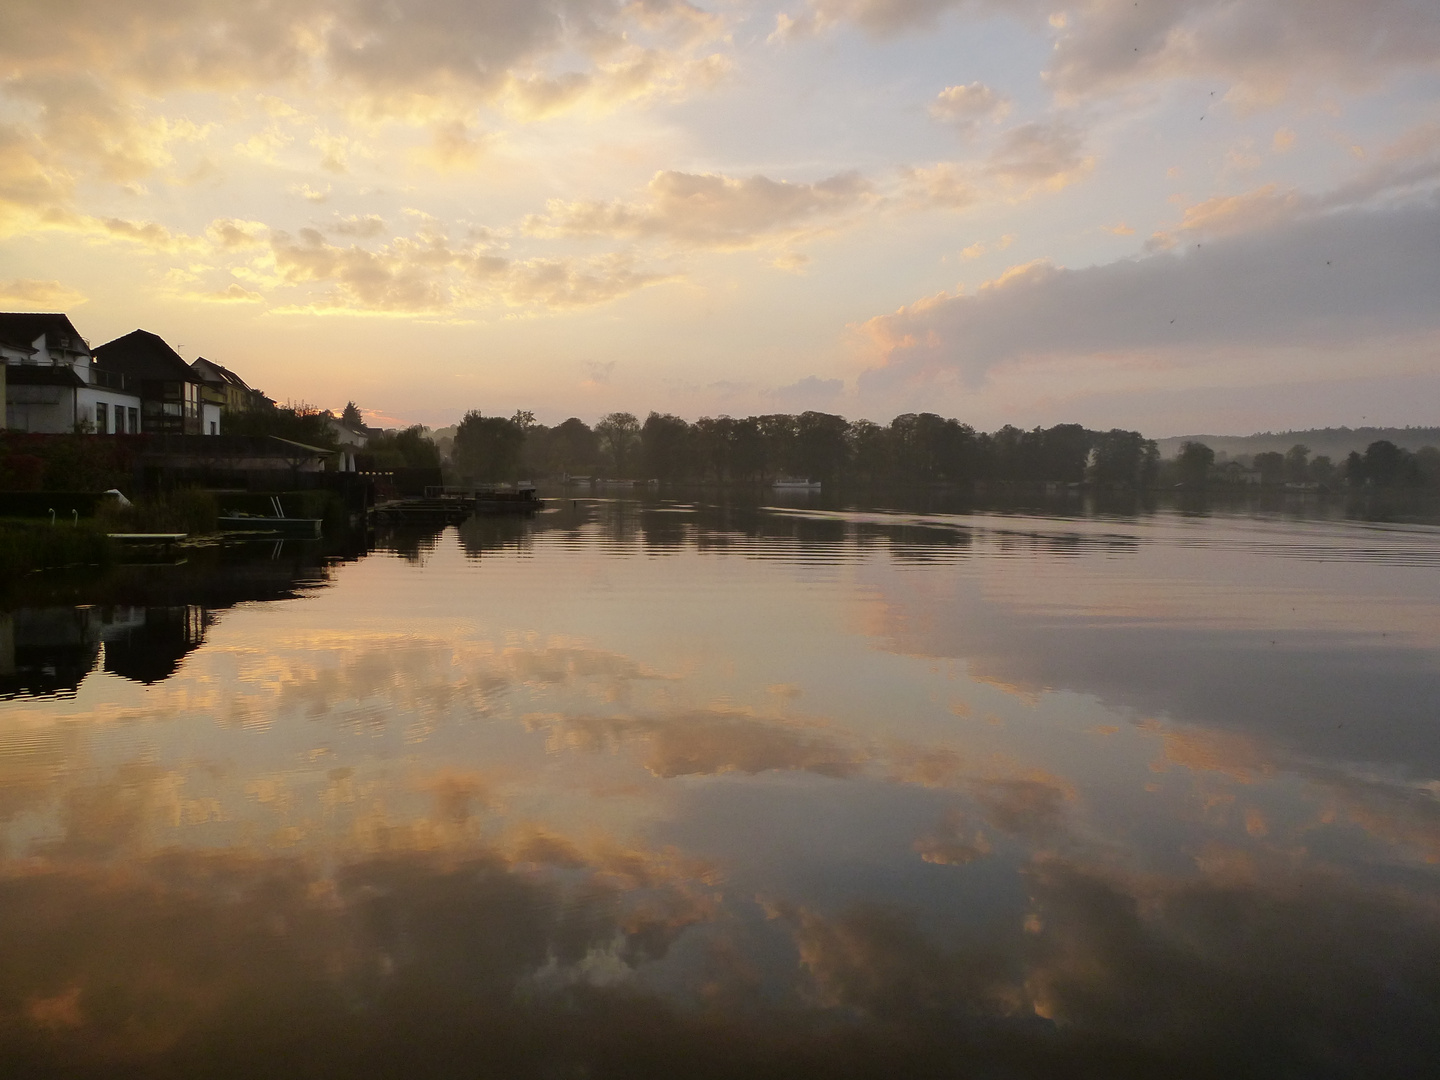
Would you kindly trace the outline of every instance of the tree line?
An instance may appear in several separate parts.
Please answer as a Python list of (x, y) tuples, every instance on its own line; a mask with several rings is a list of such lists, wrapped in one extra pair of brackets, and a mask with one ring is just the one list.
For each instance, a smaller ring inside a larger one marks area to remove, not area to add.
[(1253, 483), (1269, 487), (1285, 486), (1305, 488), (1363, 487), (1440, 489), (1440, 448), (1426, 446), (1412, 452), (1386, 439), (1371, 442), (1363, 453), (1352, 450), (1343, 462), (1335, 463), (1328, 455), (1313, 455), (1305, 444), (1296, 444), (1286, 452), (1271, 451), (1217, 463), (1215, 451), (1200, 441), (1183, 443), (1175, 459), (1162, 470), (1162, 483), (1172, 482), (1186, 488), (1202, 488), (1216, 485)]
[(784, 475), (840, 484), (900, 483), (1093, 483), (1137, 489), (1154, 485), (1160, 459), (1154, 442), (1131, 430), (1094, 431), (1074, 423), (1024, 430), (1008, 425), (990, 434), (932, 413), (904, 413), (885, 425), (815, 411), (743, 417), (704, 417), (694, 422), (652, 411), (642, 423), (633, 413), (611, 412), (592, 427), (574, 416), (552, 427), (537, 423), (528, 411), (510, 417), (486, 416), (472, 410), (457, 426), (451, 457), (458, 475), (488, 483), (523, 477), (597, 476), (696, 483), (766, 483)]
[[(932, 413), (905, 413), (885, 425), (816, 411), (743, 417), (704, 417), (694, 422), (652, 410), (643, 422), (629, 412), (611, 412), (593, 426), (575, 416), (549, 427), (524, 410), (505, 418), (470, 410), (458, 425), (454, 437), (437, 443), (421, 424), (372, 436), (356, 457), (361, 470), (444, 469), (457, 481), (491, 482), (583, 476), (699, 483), (768, 483), (783, 475), (843, 485), (896, 484), (1093, 484), (1117, 489), (1198, 488), (1254, 484), (1271, 487), (1440, 489), (1440, 449), (1428, 446), (1413, 452), (1381, 439), (1337, 462), (1298, 443), (1285, 453), (1268, 452), (1222, 461), (1201, 441), (1186, 442), (1173, 460), (1162, 461), (1155, 442), (1129, 430), (1098, 431), (1074, 423), (1026, 430), (1008, 425), (990, 433)], [(236, 434), (269, 434), (334, 449), (333, 414), (308, 405), (265, 401), (262, 407), (226, 416), (225, 431)], [(361, 413), (352, 401), (339, 418), (359, 428)]]

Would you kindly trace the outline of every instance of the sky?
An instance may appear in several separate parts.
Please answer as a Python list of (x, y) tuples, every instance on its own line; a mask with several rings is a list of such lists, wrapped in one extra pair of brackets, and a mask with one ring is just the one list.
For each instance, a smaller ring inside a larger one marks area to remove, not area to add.
[(901, 411), (934, 411), (987, 429), (1067, 422), (1138, 429), (1153, 437), (1342, 425), (1440, 424), (1440, 4), (1427, 0), (806, 0), (8, 0), (0, 9), (0, 309), (66, 311), (93, 346), (142, 326), (189, 358), (209, 356), (276, 398), (336, 409), (354, 399), (376, 423), (453, 424), (470, 408), (492, 416), (530, 408), (542, 422), (653, 410), (687, 416), (820, 410), (885, 422)]

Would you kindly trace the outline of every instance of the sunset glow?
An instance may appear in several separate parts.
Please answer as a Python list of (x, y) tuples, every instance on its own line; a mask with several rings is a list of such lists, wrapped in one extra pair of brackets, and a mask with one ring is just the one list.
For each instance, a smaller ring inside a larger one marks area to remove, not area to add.
[(1330, 425), (1434, 423), (1440, 379), (1440, 8), (1430, 0), (1088, 0), (1069, 6), (1014, 0), (197, 0), (12, 0), (0, 9), (0, 309), (66, 312), (94, 346), (140, 327), (161, 335), (188, 361), (203, 354), (275, 397), (337, 410), (354, 399), (374, 424), (453, 425), (468, 408), (501, 415), (530, 408), (543, 423), (654, 409), (688, 416), (819, 410), (880, 420), (922, 408), (987, 428), (1070, 422), (1160, 436)]

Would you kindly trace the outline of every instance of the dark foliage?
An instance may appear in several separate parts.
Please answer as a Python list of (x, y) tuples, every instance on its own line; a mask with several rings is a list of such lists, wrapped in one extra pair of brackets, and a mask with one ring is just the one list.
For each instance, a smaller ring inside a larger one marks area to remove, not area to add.
[[(837, 415), (811, 411), (796, 415), (772, 414), (741, 418), (708, 416), (691, 423), (675, 415), (651, 412), (642, 424), (630, 413), (611, 413), (593, 429), (574, 417), (553, 428), (533, 424), (524, 430), (523, 456), (511, 471), (537, 477), (604, 474), (676, 482), (727, 483), (767, 483), (785, 475), (837, 484), (1077, 484), (1090, 480), (1111, 487), (1139, 488), (1154, 485), (1159, 461), (1154, 442), (1133, 431), (1094, 432), (1074, 423), (1027, 431), (1008, 426), (990, 434), (976, 432), (971, 426), (930, 413), (902, 414), (885, 427), (868, 420), (849, 421)], [(457, 468), (465, 474), (461, 461), (457, 435)], [(486, 420), (498, 426), (511, 421)]]
[(357, 463), (363, 471), (390, 471), (402, 468), (425, 468), (438, 469), (440, 465), (440, 450), (426, 434), (426, 429), (420, 424), (395, 432), (373, 437), (368, 442), (363, 452), (357, 454)]
[(0, 491), (100, 491), (116, 488), (129, 493), (133, 485), (135, 457), (143, 444), (144, 437), (103, 437), (81, 434), (56, 435), (0, 432)]
[(468, 412), (457, 427), (454, 446), (455, 465), (462, 477), (483, 482), (509, 481), (518, 478), (526, 442), (526, 429), (519, 420), (485, 416), (474, 410)]
[(323, 448), (337, 449), (338, 443), (330, 427), (331, 415), (305, 403), (289, 403), (279, 406), (265, 398), (257, 407), (242, 411), (226, 411), (220, 428), (225, 435), (272, 436)]

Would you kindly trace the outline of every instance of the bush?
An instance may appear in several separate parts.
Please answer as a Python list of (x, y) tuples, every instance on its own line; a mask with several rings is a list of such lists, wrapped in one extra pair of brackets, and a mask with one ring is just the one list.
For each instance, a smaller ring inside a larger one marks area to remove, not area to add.
[(37, 490), (79, 492), (103, 491), (112, 488), (128, 489), (132, 486), (135, 454), (143, 443), (144, 436), (99, 436), (80, 434), (53, 435), (3, 431), (0, 435), (0, 490)]
[(200, 534), (214, 532), (217, 526), (218, 504), (214, 493), (196, 489), (178, 489), (139, 500), (129, 506), (121, 506), (117, 500), (105, 499), (96, 507), (95, 522), (106, 532), (184, 532), (188, 534)]
[(78, 524), (63, 522), (52, 525), (47, 522), (7, 519), (0, 521), (0, 581), (12, 579), (30, 571), (72, 565), (109, 565), (114, 547), (106, 535), (107, 530), (96, 521), (83, 521)]

